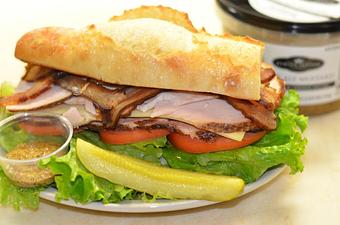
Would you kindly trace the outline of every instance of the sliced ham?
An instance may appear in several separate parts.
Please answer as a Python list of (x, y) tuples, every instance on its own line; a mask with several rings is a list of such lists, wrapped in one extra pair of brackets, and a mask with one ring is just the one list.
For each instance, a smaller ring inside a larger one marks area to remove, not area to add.
[[(34, 98), (19, 104), (6, 106), (6, 109), (13, 112), (16, 111), (28, 111), (49, 106), (70, 97), (72, 94), (71, 92), (64, 89), (56, 85), (52, 85), (50, 89), (44, 92), (38, 96)], [(31, 85), (29, 84), (28, 86), (28, 82), (22, 81), (21, 82), (19, 86), (18, 86), (20, 91), (26, 88)]]
[[(0, 106), (3, 106), (16, 105), (20, 103), (26, 102), (26, 101), (34, 98), (40, 95), (52, 87), (53, 79), (53, 77), (49, 76), (40, 79), (32, 83), (31, 87), (23, 91), (19, 91), (14, 94), (14, 95), (6, 97), (0, 98)], [(31, 86), (27, 84), (26, 86)]]

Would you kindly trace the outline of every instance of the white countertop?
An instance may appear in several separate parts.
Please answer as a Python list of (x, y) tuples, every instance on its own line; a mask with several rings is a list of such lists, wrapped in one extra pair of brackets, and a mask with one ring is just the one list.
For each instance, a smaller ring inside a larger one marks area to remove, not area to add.
[[(303, 173), (291, 176), (288, 169), (268, 184), (252, 193), (232, 201), (205, 207), (175, 212), (146, 214), (129, 214), (100, 212), (73, 208), (42, 200), (39, 210), (35, 211), (25, 210), (17, 212), (11, 208), (0, 207), (0, 224), (61, 224), (65, 225), (70, 224), (174, 224), (277, 224), (340, 224), (340, 125), (340, 111), (311, 118), (306, 134), (309, 141), (305, 156), (303, 158), (305, 169)], [(23, 72), (23, 64), (14, 58), (13, 54), (16, 41), (23, 34), (33, 28), (50, 25), (55, 26), (82, 26), (107, 20), (113, 15), (121, 13), (125, 9), (131, 8), (141, 5), (167, 5), (188, 12), (195, 25), (199, 27), (203, 26), (210, 32), (221, 33), (221, 24), (218, 17), (215, 13), (215, 4), (214, 0), (186, 1), (175, 0), (163, 1), (139, 1), (116, 0), (106, 1), (72, 1), (60, 0), (58, 1), (7, 1), (0, 6), (0, 82), (6, 80), (16, 84)]]

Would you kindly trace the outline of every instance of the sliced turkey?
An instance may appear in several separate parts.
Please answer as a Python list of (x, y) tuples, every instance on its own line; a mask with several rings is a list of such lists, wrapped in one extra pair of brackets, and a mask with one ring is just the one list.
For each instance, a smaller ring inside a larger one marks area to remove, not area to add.
[(62, 103), (64, 104), (59, 104), (54, 106), (38, 110), (35, 110), (35, 112), (42, 112), (51, 113), (64, 116), (70, 121), (74, 128), (78, 128), (78, 127), (86, 125), (96, 121), (100, 121), (102, 120), (100, 112), (94, 115), (86, 110), (84, 105), (72, 105), (72, 106)]
[[(78, 127), (82, 125), (86, 124), (86, 122), (84, 118), (80, 112), (77, 107), (73, 106), (72, 106), (65, 112), (62, 115), (68, 119), (72, 123), (73, 127), (77, 128)], [(91, 122), (93, 121), (88, 121)]]
[[(28, 111), (49, 106), (56, 103), (68, 98), (72, 95), (72, 93), (56, 85), (51, 85), (51, 88), (34, 98), (18, 104), (14, 105), (10, 105), (6, 107), (6, 109), (13, 112), (16, 111)], [(25, 81), (21, 81), (18, 87), (18, 90), (23, 90), (30, 86), (32, 86), (32, 84)], [(23, 92), (18, 92), (21, 93)]]
[(151, 118), (153, 119), (147, 118), (121, 118), (118, 122), (116, 130), (131, 130), (139, 128), (140, 129), (148, 129), (146, 130), (164, 128), (169, 129), (170, 132), (177, 132), (183, 134), (188, 135), (193, 138), (199, 138), (198, 134), (202, 133), (202, 130), (198, 129), (191, 125), (182, 122), (161, 118)]
[(72, 105), (83, 105), (85, 107), (86, 111), (94, 115), (98, 114), (97, 113), (97, 111), (93, 103), (93, 102), (86, 98), (82, 97), (72, 97), (64, 101), (65, 104)]
[(178, 106), (181, 106), (190, 103), (206, 100), (218, 98), (218, 96), (216, 95), (209, 94), (205, 94), (190, 92), (168, 91), (164, 92), (162, 92), (156, 96), (146, 101), (142, 104), (137, 106), (137, 109), (143, 112), (149, 111), (149, 110), (153, 109), (153, 111), (151, 115), (152, 117), (156, 117), (162, 115), (170, 114), (176, 110)]
[[(199, 129), (189, 124), (181, 122), (168, 119), (160, 118), (121, 118), (118, 122), (116, 130), (125, 130), (142, 129), (146, 129), (146, 130), (163, 128), (167, 129), (171, 132), (175, 132), (186, 135), (190, 136), (192, 138), (197, 138), (209, 142), (213, 142), (219, 135), (205, 130)], [(237, 139), (242, 141), (242, 139)], [(229, 136), (224, 136), (227, 137)], [(233, 139), (237, 140), (234, 138)]]
[(234, 108), (223, 99), (209, 99), (211, 100), (206, 100), (183, 105), (177, 108), (177, 110), (165, 116), (168, 116), (166, 117), (191, 124), (198, 128), (214, 132), (226, 132), (245, 131), (249, 130), (254, 127), (252, 121), (247, 118), (239, 111)]
[[(146, 112), (142, 112), (137, 109), (131, 113), (130, 117), (151, 117), (155, 114), (154, 118), (158, 117), (171, 119), (187, 123), (192, 125), (200, 129), (202, 129), (217, 133), (227, 133), (239, 131), (247, 131), (255, 128), (255, 124), (251, 120), (247, 118), (239, 111), (234, 108), (223, 99), (208, 99), (177, 106), (173, 106), (171, 113), (166, 114), (160, 113), (167, 111), (168, 107), (165, 103), (158, 102), (153, 109)], [(165, 111), (163, 107), (166, 109)]]
[(25, 89), (21, 88), (19, 88), (15, 94), (11, 96), (5, 97), (0, 98), (0, 106), (4, 106), (15, 105), (25, 102), (28, 100), (33, 99), (40, 95), (52, 87), (53, 79), (53, 77), (49, 76), (50, 77), (45, 77), (38, 80), (34, 82), (25, 84)]

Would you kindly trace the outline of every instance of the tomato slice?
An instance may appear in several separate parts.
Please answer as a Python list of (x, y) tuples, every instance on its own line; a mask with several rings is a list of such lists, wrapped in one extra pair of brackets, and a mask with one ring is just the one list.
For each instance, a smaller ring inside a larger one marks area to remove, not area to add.
[(31, 134), (39, 136), (60, 136), (65, 135), (66, 132), (64, 127), (60, 125), (60, 126), (53, 124), (55, 125), (50, 125), (46, 124), (46, 125), (35, 124), (28, 122), (22, 122), (18, 124), (21, 128)]
[(111, 144), (129, 144), (152, 139), (168, 135), (169, 131), (166, 129), (152, 129), (148, 130), (142, 129), (137, 129), (133, 130), (123, 131), (108, 130), (100, 131), (100, 136), (102, 140), (106, 143)]
[(250, 133), (246, 133), (242, 141), (238, 141), (223, 137), (217, 137), (214, 142), (206, 142), (199, 139), (193, 138), (189, 136), (176, 133), (172, 133), (168, 136), (168, 140), (177, 148), (186, 152), (193, 153), (204, 153), (220, 151), (230, 150), (246, 146), (255, 142), (262, 138), (266, 133), (266, 131), (260, 131), (262, 132)]

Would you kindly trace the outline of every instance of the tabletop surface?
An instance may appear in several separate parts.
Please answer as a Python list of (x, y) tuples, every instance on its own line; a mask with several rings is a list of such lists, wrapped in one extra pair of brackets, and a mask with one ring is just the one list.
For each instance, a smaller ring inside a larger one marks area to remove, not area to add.
[[(232, 201), (195, 209), (163, 213), (141, 214), (108, 213), (74, 208), (42, 200), (38, 211), (24, 210), (18, 212), (10, 208), (0, 207), (0, 224), (61, 224), (65, 225), (70, 224), (174, 224), (281, 224), (289, 225), (294, 224), (340, 224), (340, 148), (340, 111), (310, 118), (309, 126), (305, 134), (309, 141), (303, 160), (305, 167), (303, 173), (291, 176), (288, 169), (268, 184), (247, 195)], [(0, 8), (0, 81), (6, 80), (15, 84), (23, 73), (24, 64), (13, 57), (15, 43), (22, 34), (34, 28), (45, 26), (62, 26), (79, 27), (94, 23), (105, 21), (113, 15), (121, 14), (124, 9), (133, 8), (142, 5), (163, 5), (170, 6), (189, 13), (191, 19), (196, 27), (205, 27), (208, 32), (221, 33), (221, 23), (216, 13), (216, 6), (213, 0), (188, 1), (172, 0), (158, 0), (130, 1), (122, 0), (100, 1), (61, 0), (55, 1), (12, 1), (3, 2)]]

